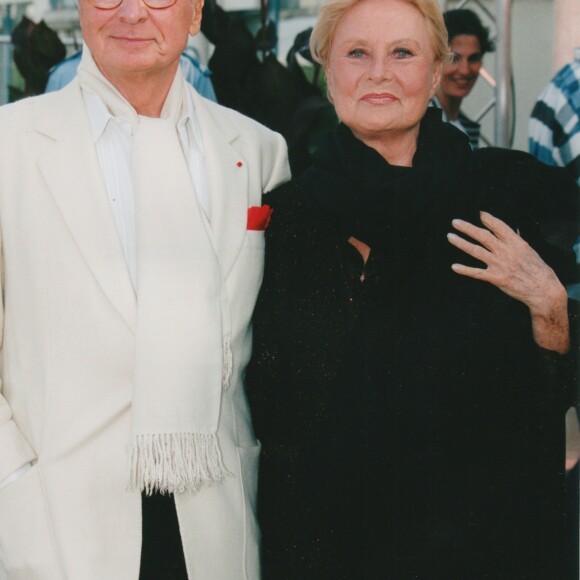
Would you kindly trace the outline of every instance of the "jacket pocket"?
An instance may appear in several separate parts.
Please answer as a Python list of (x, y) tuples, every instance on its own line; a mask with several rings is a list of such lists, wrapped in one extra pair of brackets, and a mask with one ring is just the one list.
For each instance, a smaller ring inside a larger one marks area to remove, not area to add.
[(265, 247), (265, 230), (247, 230), (244, 240), (243, 245), (249, 248), (264, 249)]
[(44, 491), (41, 470), (36, 464), (23, 476), (0, 491), (0, 559), (9, 580), (30, 580), (34, 579), (51, 580), (62, 580), (64, 576), (61, 570), (48, 514), (48, 508)]

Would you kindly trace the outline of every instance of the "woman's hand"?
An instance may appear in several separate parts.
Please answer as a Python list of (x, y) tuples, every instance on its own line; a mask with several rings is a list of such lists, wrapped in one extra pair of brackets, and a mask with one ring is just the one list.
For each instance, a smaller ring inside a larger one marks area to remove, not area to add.
[[(353, 247), (357, 249), (363, 260), (365, 266), (370, 255), (371, 249), (368, 245), (363, 242), (352, 236), (347, 240)], [(360, 278), (361, 282), (364, 282), (365, 277), (364, 268)]]
[(457, 231), (467, 235), (478, 243), (472, 243), (453, 233), (448, 234), (449, 243), (487, 265), (487, 269), (476, 268), (454, 263), (451, 268), (458, 274), (491, 283), (505, 293), (528, 306), (531, 314), (534, 339), (539, 346), (563, 354), (569, 350), (569, 329), (566, 291), (553, 271), (540, 257), (518, 234), (502, 221), (485, 212), (481, 212), (480, 217), (485, 228), (481, 228), (459, 219), (453, 220), (452, 225)]

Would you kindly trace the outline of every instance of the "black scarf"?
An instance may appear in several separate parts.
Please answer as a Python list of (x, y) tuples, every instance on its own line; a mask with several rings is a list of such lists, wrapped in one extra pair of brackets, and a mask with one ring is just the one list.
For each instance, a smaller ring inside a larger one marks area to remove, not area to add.
[(351, 235), (373, 247), (400, 249), (403, 244), (417, 243), (423, 221), (432, 218), (432, 211), (441, 206), (450, 190), (450, 183), (457, 182), (470, 164), (471, 151), (466, 136), (451, 125), (442, 122), (440, 110), (429, 108), (421, 122), (417, 146), (412, 168), (392, 166), (376, 151), (358, 140), (347, 126), (340, 124), (321, 144), (314, 156), (312, 167), (299, 178), (305, 201), (311, 212), (323, 218), (336, 220), (346, 234)]

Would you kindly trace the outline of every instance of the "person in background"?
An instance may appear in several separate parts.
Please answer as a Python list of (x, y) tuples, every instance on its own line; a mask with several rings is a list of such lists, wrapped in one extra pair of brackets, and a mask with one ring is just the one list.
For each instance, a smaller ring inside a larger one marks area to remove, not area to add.
[[(541, 92), (530, 116), (528, 131), (530, 153), (545, 164), (557, 167), (564, 167), (580, 185), (580, 47), (574, 49), (574, 60), (561, 68)], [(570, 521), (570, 542), (572, 558), (578, 571), (579, 540), (578, 517), (578, 484), (580, 474), (578, 464), (580, 457), (580, 408), (571, 408), (566, 415), (566, 467), (568, 474), (569, 507), (572, 514)], [(580, 286), (578, 282), (568, 287), (568, 294), (576, 300), (580, 300)], [(580, 238), (575, 244), (577, 262), (580, 262)]]
[(443, 119), (453, 124), (468, 135), (471, 147), (474, 151), (479, 147), (480, 135), (480, 124), (466, 116), (461, 110), (462, 100), (469, 95), (478, 79), (484, 55), (494, 50), (493, 44), (489, 37), (489, 32), (482, 24), (478, 16), (472, 11), (468, 9), (455, 9), (447, 11), (443, 15), (448, 34), (451, 60), (443, 65), (440, 84), (430, 104), (443, 110)]
[[(550, 166), (565, 168), (576, 181), (580, 185), (580, 48), (575, 48), (574, 53), (574, 60), (561, 68), (541, 92), (530, 116), (528, 131), (530, 153), (540, 161)], [(578, 429), (578, 420), (569, 413), (569, 440), (567, 466), (570, 470), (576, 465), (580, 456), (580, 433)], [(569, 295), (580, 301), (580, 285), (574, 284), (569, 289)], [(576, 240), (575, 248), (578, 263), (580, 261), (580, 240)]]
[(545, 164), (560, 167), (565, 167), (580, 185), (580, 47), (574, 50), (574, 60), (561, 68), (542, 91), (532, 111), (529, 123), (529, 152)]
[(66, 57), (66, 48), (56, 32), (48, 26), (44, 20), (37, 23), (24, 16), (11, 32), (11, 37), (13, 52), (13, 60), (24, 81), (24, 86), (21, 92), (16, 87), (10, 86), (11, 98), (15, 99), (42, 94), (45, 90), (51, 68)]
[(50, 579), (101, 580), (254, 580), (260, 576), (255, 500), (259, 445), (254, 436), (243, 383), (251, 348), (250, 320), (262, 277), (265, 223), (261, 194), (290, 178), (284, 138), (243, 115), (201, 97), (185, 80), (179, 62), (189, 36), (199, 32), (203, 0), (79, 0), (78, 9), (85, 44), (76, 78), (62, 89), (0, 108), (0, 211), (2, 255), (2, 322), (0, 414), (0, 565), (10, 580)]
[(325, 68), (329, 96), (341, 123), (320, 142), (309, 169), (263, 198), (274, 212), (266, 233), (266, 268), (254, 321), (255, 350), (246, 381), (257, 436), (262, 444), (258, 504), (262, 532), (263, 578), (276, 580), (534, 579), (565, 579), (564, 412), (574, 398), (577, 347), (570, 341), (571, 315), (563, 282), (574, 270), (572, 246), (577, 230), (578, 187), (565, 170), (545, 166), (526, 153), (492, 148), (471, 151), (467, 137), (428, 105), (437, 87), (448, 55), (447, 33), (436, 0), (331, 0), (322, 6), (311, 39), (312, 54)]
[[(211, 79), (211, 71), (206, 67), (202, 67), (198, 59), (194, 56), (186, 49), (180, 56), (179, 62), (185, 80), (190, 83), (197, 92), (202, 96), (217, 103), (217, 100)], [(82, 51), (77, 52), (63, 60), (51, 69), (46, 86), (45, 92), (52, 92), (62, 88), (72, 81), (76, 75), (78, 67), (81, 61)]]

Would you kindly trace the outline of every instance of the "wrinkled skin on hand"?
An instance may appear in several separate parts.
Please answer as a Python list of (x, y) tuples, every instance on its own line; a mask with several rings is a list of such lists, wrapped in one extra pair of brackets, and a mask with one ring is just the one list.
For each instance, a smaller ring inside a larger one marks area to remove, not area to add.
[(469, 267), (461, 264), (452, 264), (452, 269), (458, 274), (487, 282), (499, 288), (502, 292), (527, 305), (530, 311), (534, 339), (540, 347), (563, 354), (568, 351), (570, 345), (566, 290), (552, 270), (519, 234), (502, 221), (488, 213), (481, 211), (480, 216), (483, 228), (462, 220), (457, 219), (452, 222), (454, 229), (472, 239), (474, 243), (455, 233), (448, 233), (448, 239), (450, 243), (470, 256), (486, 264), (486, 268)]

